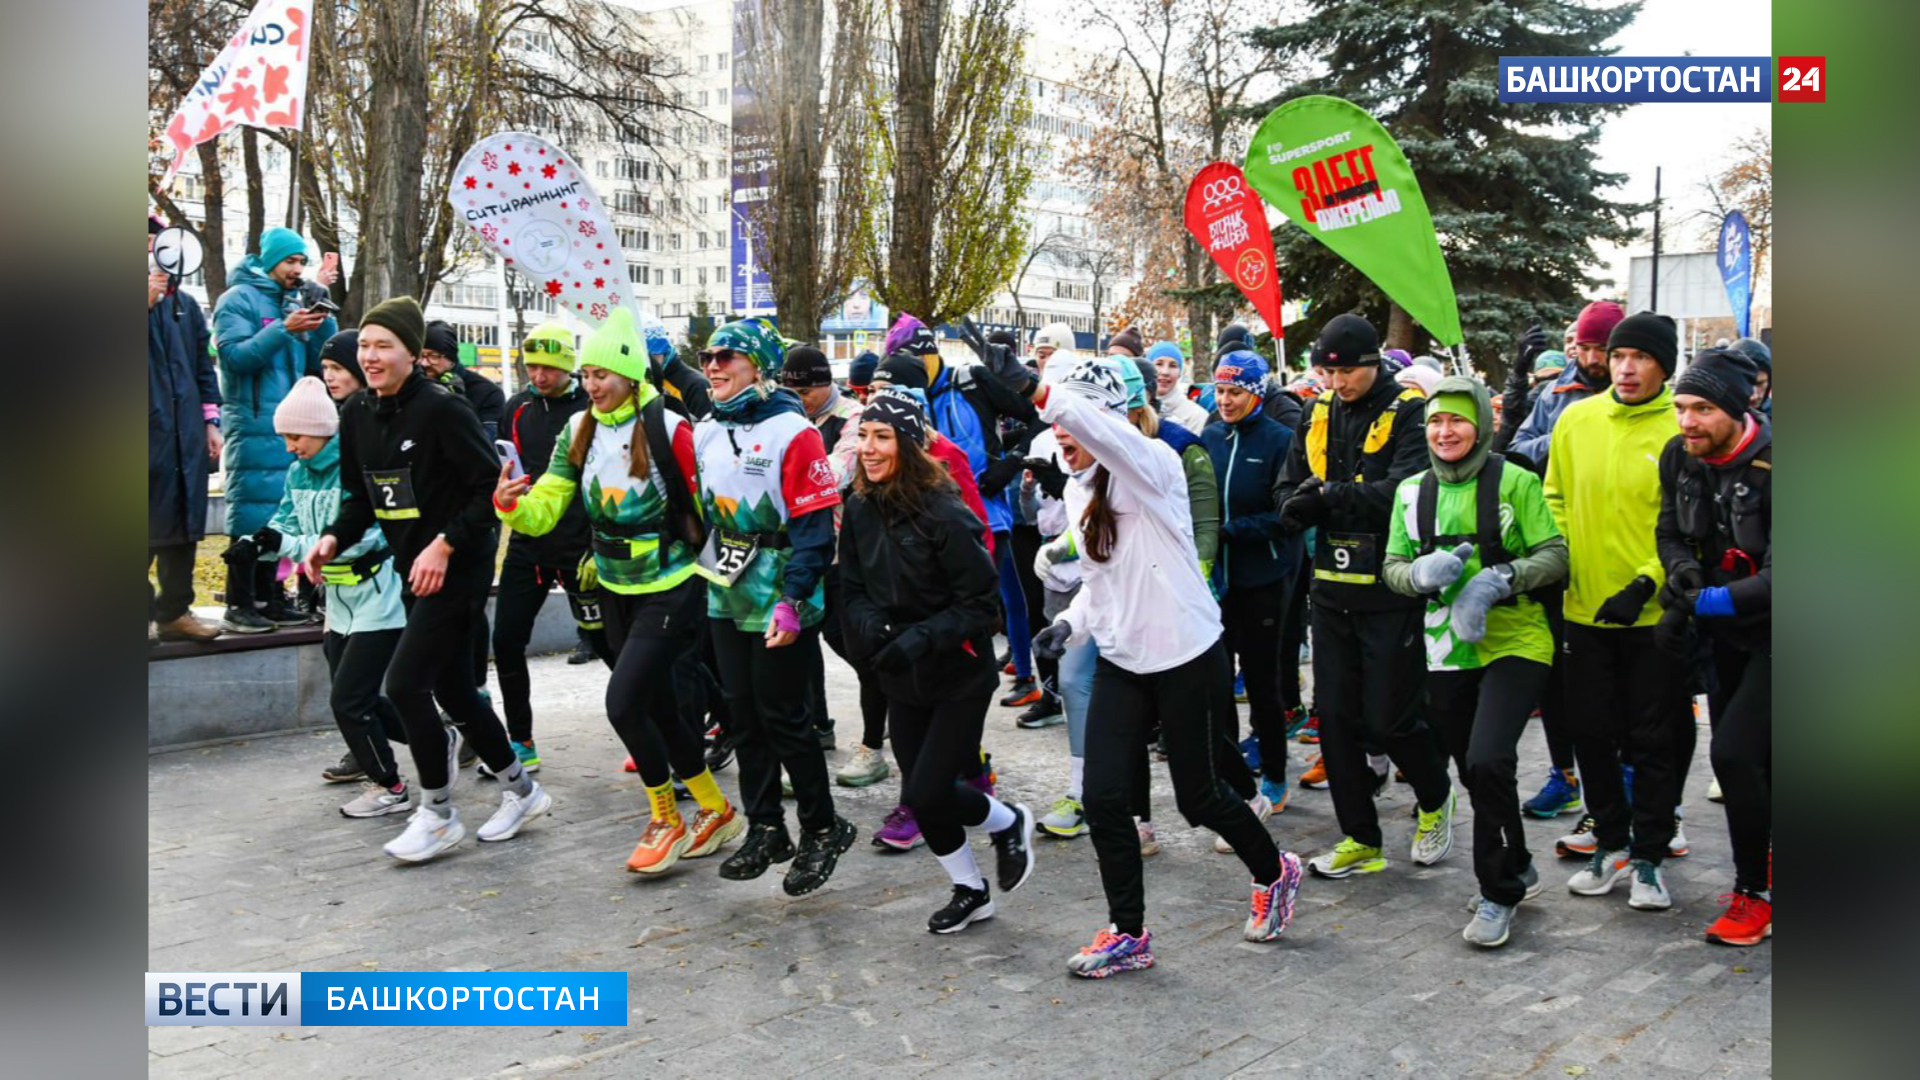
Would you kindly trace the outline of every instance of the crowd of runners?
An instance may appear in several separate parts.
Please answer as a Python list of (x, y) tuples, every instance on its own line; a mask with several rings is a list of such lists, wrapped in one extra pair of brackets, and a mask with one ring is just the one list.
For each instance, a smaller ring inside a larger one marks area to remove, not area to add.
[[(687, 364), (660, 325), (619, 311), (582, 340), (560, 324), (536, 326), (521, 345), (529, 386), (512, 398), (456, 360), (458, 341), (408, 296), (370, 306), (357, 330), (338, 331), (311, 292), (302, 238), (274, 228), (208, 318), (150, 278), (150, 552), (161, 586), (150, 613), (160, 638), (193, 641), (321, 618), (344, 756), (323, 778), (363, 785), (339, 811), (352, 819), (407, 815), (387, 855), (424, 863), (466, 839), (454, 782), (469, 765), (499, 792), (476, 840), (511, 842), (547, 812), (526, 654), (536, 615), (557, 586), (579, 626), (578, 660), (607, 667), (605, 709), (651, 814), (624, 868), (653, 876), (713, 856), (721, 879), (751, 881), (781, 864), (788, 895), (822, 888), (862, 831), (835, 809), (834, 788), (898, 783), (898, 806), (871, 833), (876, 847), (929, 850), (953, 883), (928, 930), (961, 932), (1032, 875), (1038, 838), (1091, 838), (1107, 903), (1103, 925), (1067, 967), (1092, 979), (1153, 965), (1142, 868), (1158, 850), (1149, 778), (1164, 763), (1181, 816), (1241, 862), (1250, 880), (1244, 937), (1270, 943), (1286, 931), (1304, 877), (1340, 880), (1449, 857), (1462, 798), (1473, 807), (1467, 943), (1497, 948), (1545, 884), (1522, 820), (1565, 816), (1572, 828), (1554, 843), (1569, 892), (1656, 911), (1673, 905), (1662, 865), (1690, 853), (1682, 801), (1703, 694), (1711, 726), (1712, 800), (1723, 802), (1737, 880), (1707, 938), (1751, 946), (1770, 936), (1770, 351), (1750, 338), (1683, 357), (1673, 319), (1589, 303), (1557, 344), (1537, 325), (1521, 334), (1499, 389), (1438, 360), (1383, 348), (1375, 326), (1350, 313), (1328, 321), (1297, 374), (1275, 364), (1237, 324), (1204, 357), (1126, 329), (1089, 352), (1062, 323), (1023, 339), (960, 328), (960, 347), (905, 313), (839, 385), (825, 354), (756, 318), (721, 324)], [(986, 720), (994, 703), (1020, 711), (1015, 730), (1066, 726), (1070, 781), (1043, 813), (998, 797)], [(206, 453), (227, 464), (227, 619), (213, 625), (189, 612), (193, 512), (204, 513)], [(1297, 787), (1327, 790), (1343, 839), (1306, 859), (1276, 843), (1277, 821)], [(862, 730), (843, 756), (827, 712), (823, 640), (858, 677)], [(1538, 718), (1553, 764), (1538, 792), (1523, 791), (1517, 745)], [(1395, 778), (1412, 787), (1414, 820), (1383, 823), (1374, 799)], [(970, 829), (989, 838), (992, 876), (975, 861)], [(714, 774), (735, 766), (737, 802)], [(500, 699), (485, 689), (491, 652)]]

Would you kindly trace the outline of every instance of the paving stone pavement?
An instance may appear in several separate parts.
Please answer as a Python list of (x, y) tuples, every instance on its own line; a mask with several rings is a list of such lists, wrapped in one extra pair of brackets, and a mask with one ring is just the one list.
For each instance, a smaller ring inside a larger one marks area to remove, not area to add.
[[(604, 668), (566, 666), (560, 656), (533, 660), (536, 730), (555, 811), (505, 845), (463, 844), (428, 866), (401, 867), (379, 851), (404, 819), (344, 820), (334, 809), (355, 792), (317, 779), (342, 750), (331, 731), (159, 754), (149, 760), (149, 971), (628, 971), (630, 1020), (624, 1028), (150, 1028), (148, 1069), (153, 1076), (822, 1075), (1223, 1076), (1227, 1075), (1656, 1077), (1771, 1073), (1772, 945), (1729, 950), (1701, 939), (1732, 879), (1723, 813), (1705, 799), (1707, 737), (1704, 725), (1686, 799), (1693, 855), (1668, 864), (1675, 909), (1649, 914), (1628, 909), (1624, 886), (1608, 898), (1572, 897), (1551, 845), (1574, 821), (1530, 822), (1526, 829), (1548, 889), (1522, 908), (1508, 947), (1481, 952), (1459, 939), (1474, 885), (1465, 794), (1453, 854), (1432, 869), (1408, 861), (1410, 789), (1394, 783), (1379, 800), (1394, 859), (1388, 872), (1334, 883), (1308, 878), (1290, 931), (1275, 945), (1240, 940), (1248, 887), (1238, 862), (1178, 819), (1164, 768), (1155, 769), (1154, 797), (1163, 852), (1145, 863), (1157, 968), (1097, 982), (1068, 977), (1063, 963), (1105, 920), (1089, 842), (1040, 841), (1038, 871), (1020, 893), (995, 898), (999, 916), (949, 938), (924, 931), (949, 886), (929, 854), (883, 855), (865, 841), (897, 796), (897, 779), (835, 797), (863, 834), (825, 890), (797, 900), (780, 893), (778, 871), (750, 884), (718, 880), (716, 860), (687, 863), (659, 880), (625, 874), (622, 865), (642, 826), (642, 794), (602, 713)], [(1043, 812), (1068, 778), (1065, 728), (1023, 732), (996, 706), (986, 729), (1003, 792)], [(1327, 793), (1299, 789), (1269, 827), (1282, 846), (1309, 857), (1339, 839)], [(828, 654), (830, 693), (844, 759), (859, 735), (853, 675)], [(454, 791), (472, 830), (490, 812), (497, 789), (468, 770)], [(1546, 770), (1544, 741), (1533, 724), (1522, 741), (1523, 798)], [(1294, 746), (1293, 776), (1311, 759), (1311, 748)]]

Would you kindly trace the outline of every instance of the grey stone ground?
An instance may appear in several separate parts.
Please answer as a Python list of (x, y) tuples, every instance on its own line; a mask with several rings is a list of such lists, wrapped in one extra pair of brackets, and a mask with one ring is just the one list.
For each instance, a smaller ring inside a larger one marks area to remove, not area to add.
[[(864, 834), (826, 890), (795, 901), (780, 893), (777, 871), (752, 884), (719, 881), (716, 859), (685, 864), (662, 880), (637, 879), (621, 868), (642, 825), (639, 787), (601, 714), (602, 668), (566, 666), (557, 656), (533, 661), (537, 732), (556, 811), (507, 845), (478, 845), (470, 836), (498, 796), (469, 772), (455, 787), (470, 839), (433, 865), (401, 868), (379, 852), (403, 820), (346, 821), (333, 809), (352, 792), (317, 780), (342, 749), (330, 731), (158, 755), (149, 763), (149, 971), (419, 970), (627, 970), (631, 1019), (625, 1028), (151, 1028), (149, 1073), (168, 1076), (743, 1075), (1231, 1075), (1744, 1076), (1771, 1072), (1771, 944), (1740, 950), (1707, 945), (1699, 934), (1732, 884), (1723, 814), (1705, 799), (1705, 727), (1687, 793), (1693, 856), (1669, 864), (1676, 908), (1656, 915), (1628, 909), (1623, 888), (1604, 900), (1570, 896), (1550, 845), (1573, 821), (1530, 823), (1528, 831), (1549, 889), (1523, 911), (1507, 948), (1481, 953), (1458, 938), (1473, 882), (1465, 795), (1455, 853), (1433, 869), (1407, 862), (1409, 789), (1390, 785), (1381, 813), (1399, 855), (1386, 873), (1339, 882), (1307, 881), (1293, 928), (1274, 946), (1240, 941), (1247, 886), (1238, 862), (1177, 820), (1163, 768), (1155, 776), (1163, 854), (1148, 860), (1149, 918), (1160, 966), (1096, 983), (1068, 977), (1062, 964), (1105, 919), (1088, 841), (1042, 842), (1038, 873), (1020, 893), (997, 899), (999, 916), (952, 938), (926, 934), (923, 922), (948, 889), (928, 854), (880, 855), (865, 840), (897, 795), (897, 780), (837, 797)], [(1065, 728), (1022, 732), (996, 707), (986, 734), (1005, 792), (1040, 809), (1060, 793), (1068, 773)], [(1300, 790), (1270, 827), (1283, 846), (1310, 856), (1339, 839), (1326, 793)], [(829, 654), (831, 693), (845, 757), (859, 725), (851, 674)], [(1521, 744), (1525, 795), (1546, 767), (1537, 725)], [(1296, 745), (1293, 773), (1312, 755)]]

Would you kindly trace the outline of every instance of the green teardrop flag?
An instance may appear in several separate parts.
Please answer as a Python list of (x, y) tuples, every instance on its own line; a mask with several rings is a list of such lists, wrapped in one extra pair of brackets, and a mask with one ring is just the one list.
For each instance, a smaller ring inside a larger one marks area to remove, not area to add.
[(1263, 120), (1250, 143), (1243, 170), (1253, 188), (1302, 228), (1357, 269), (1446, 346), (1463, 343), (1455, 294), (1427, 205), (1405, 156), (1385, 129), (1365, 111), (1342, 99), (1318, 95), (1298, 98), (1280, 105)]

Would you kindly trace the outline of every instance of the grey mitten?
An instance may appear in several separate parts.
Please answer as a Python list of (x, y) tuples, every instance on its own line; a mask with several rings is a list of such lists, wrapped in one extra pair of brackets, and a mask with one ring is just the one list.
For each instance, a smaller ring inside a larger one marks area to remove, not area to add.
[(1472, 643), (1479, 643), (1485, 637), (1487, 613), (1490, 607), (1511, 594), (1511, 579), (1508, 573), (1497, 567), (1486, 567), (1470, 579), (1450, 604), (1450, 621), (1453, 632), (1459, 639)]
[(1465, 562), (1473, 553), (1473, 543), (1463, 542), (1450, 551), (1437, 550), (1417, 558), (1410, 565), (1411, 580), (1414, 587), (1420, 593), (1437, 593), (1457, 580), (1463, 571)]
[(1033, 652), (1044, 659), (1057, 660), (1063, 656), (1074, 629), (1063, 619), (1058, 619), (1040, 631), (1033, 640)]

